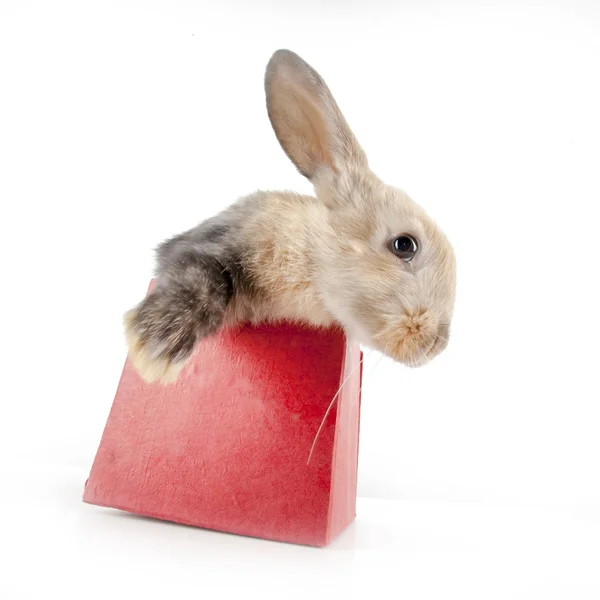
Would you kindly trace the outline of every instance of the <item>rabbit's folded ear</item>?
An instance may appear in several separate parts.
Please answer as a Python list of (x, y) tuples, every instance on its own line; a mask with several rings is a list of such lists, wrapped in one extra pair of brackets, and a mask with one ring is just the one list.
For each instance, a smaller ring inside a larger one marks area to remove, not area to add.
[(310, 180), (314, 179), (322, 169), (329, 169), (337, 173), (353, 167), (358, 168), (367, 168), (367, 158), (350, 129), (326, 84), (317, 72), (297, 55), (289, 50), (278, 50), (272, 57), (267, 67), (265, 79), (265, 86), (268, 115), (281, 146), (300, 172)]

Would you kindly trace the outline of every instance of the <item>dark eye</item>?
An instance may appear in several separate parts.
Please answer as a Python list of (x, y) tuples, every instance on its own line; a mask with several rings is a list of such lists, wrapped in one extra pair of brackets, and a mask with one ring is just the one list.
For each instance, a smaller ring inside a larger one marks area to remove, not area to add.
[(394, 239), (390, 243), (390, 250), (397, 256), (406, 262), (410, 262), (414, 257), (418, 249), (418, 243), (416, 239), (409, 235), (405, 234)]

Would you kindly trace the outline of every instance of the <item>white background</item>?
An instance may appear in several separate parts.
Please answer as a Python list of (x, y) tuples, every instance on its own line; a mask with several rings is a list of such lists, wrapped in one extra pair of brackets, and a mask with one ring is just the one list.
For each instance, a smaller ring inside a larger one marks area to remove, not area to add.
[[(511, 2), (436, 2), (194, 1), (99, 2), (0, 1), (0, 140), (2, 385), (0, 423), (0, 545), (7, 555), (0, 566), (0, 598), (142, 597), (226, 597), (231, 593), (261, 597), (460, 598), (600, 598), (600, 458), (599, 325), (600, 5), (595, 1)], [(123, 516), (83, 505), (79, 499), (109, 410), (125, 356), (121, 314), (143, 296), (152, 271), (152, 248), (161, 240), (211, 216), (240, 196), (260, 188), (311, 191), (278, 146), (265, 113), (262, 76), (271, 53), (281, 46), (295, 50), (324, 75), (378, 175), (405, 190), (432, 214), (456, 245), (459, 285), (452, 339), (447, 351), (426, 368), (411, 371), (373, 353), (367, 357), (364, 383), (357, 522), (330, 549), (322, 551), (252, 540)]]

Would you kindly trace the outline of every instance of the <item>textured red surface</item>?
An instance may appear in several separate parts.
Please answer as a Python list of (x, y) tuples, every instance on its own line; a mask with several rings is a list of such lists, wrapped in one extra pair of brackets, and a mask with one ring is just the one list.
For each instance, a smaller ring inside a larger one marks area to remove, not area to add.
[[(285, 324), (227, 330), (202, 341), (175, 385), (146, 384), (127, 361), (84, 494), (85, 502), (185, 524), (270, 539), (323, 547), (352, 521), (355, 515), (361, 368), (359, 347), (348, 343), (342, 333), (333, 330), (316, 331)], [(346, 381), (321, 431), (309, 464), (307, 462), (313, 440), (330, 403), (342, 383)]]

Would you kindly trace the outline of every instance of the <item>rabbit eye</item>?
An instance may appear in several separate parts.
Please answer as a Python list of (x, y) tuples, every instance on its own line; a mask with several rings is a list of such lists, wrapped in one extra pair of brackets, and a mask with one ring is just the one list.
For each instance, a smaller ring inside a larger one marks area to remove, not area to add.
[(413, 259), (419, 247), (416, 239), (409, 235), (405, 234), (392, 240), (390, 244), (390, 250), (397, 256), (407, 263)]

